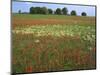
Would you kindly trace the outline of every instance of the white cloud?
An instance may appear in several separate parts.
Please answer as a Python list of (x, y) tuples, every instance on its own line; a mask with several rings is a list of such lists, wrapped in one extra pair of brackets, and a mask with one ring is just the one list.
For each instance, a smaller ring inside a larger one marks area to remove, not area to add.
[(33, 3), (31, 2), (25, 2), (25, 4), (27, 4), (31, 5)]

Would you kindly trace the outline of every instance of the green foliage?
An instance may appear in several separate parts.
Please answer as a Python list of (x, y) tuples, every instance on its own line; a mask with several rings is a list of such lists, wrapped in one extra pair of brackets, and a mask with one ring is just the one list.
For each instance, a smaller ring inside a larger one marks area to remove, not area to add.
[(40, 12), (43, 14), (48, 14), (48, 9), (46, 7), (42, 7)]
[(55, 12), (55, 14), (60, 15), (62, 14), (62, 12), (60, 8), (57, 8)]
[(87, 15), (84, 11), (83, 13), (82, 11), (81, 16), (87, 16)]
[(74, 16), (78, 15), (77, 14), (75, 10), (72, 10), (70, 15)]
[(35, 14), (36, 12), (35, 8), (33, 7), (31, 7), (30, 10), (30, 14)]
[(62, 10), (62, 14), (65, 15), (69, 14), (68, 13), (68, 11), (66, 7), (65, 6)]
[(73, 65), (75, 65), (75, 63), (70, 60), (69, 61), (65, 61), (63, 65), (64, 65), (64, 69), (71, 70), (73, 70)]
[(54, 58), (54, 52), (49, 52), (48, 55), (48, 60), (50, 60)]
[(30, 14), (48, 14), (48, 9), (45, 7), (31, 7), (30, 10)]
[(52, 9), (48, 9), (48, 14), (53, 14), (53, 10)]

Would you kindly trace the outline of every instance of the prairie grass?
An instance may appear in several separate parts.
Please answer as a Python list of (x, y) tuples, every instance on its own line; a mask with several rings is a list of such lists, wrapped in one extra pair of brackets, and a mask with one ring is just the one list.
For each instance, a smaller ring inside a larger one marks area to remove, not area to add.
[[(95, 69), (96, 67), (96, 31), (95, 18), (93, 17), (88, 17), (70, 16), (46, 15), (35, 15), (17, 14), (13, 14), (13, 18), (12, 37), (12, 72), (15, 73), (37, 72), (39, 72), (56, 71), (71, 70), (77, 70)], [(40, 22), (40, 19), (47, 19), (45, 20), (44, 20)], [(34, 20), (37, 19), (37, 22)], [(52, 19), (52, 21), (49, 20)], [(61, 22), (58, 21), (62, 20), (61, 21)], [(50, 23), (51, 21), (52, 23), (52, 24)], [(56, 18), (56, 22), (55, 20)], [(46, 23), (47, 21), (47, 25)], [(34, 24), (36, 23), (36, 25)], [(39, 23), (41, 24), (38, 24)]]
[[(23, 29), (17, 28), (13, 31), (13, 67), (13, 72), (19, 73), (28, 72), (39, 72), (48, 71), (67, 70), (90, 69), (94, 69), (95, 67), (95, 47), (95, 27), (93, 26), (89, 26), (87, 27), (83, 26), (79, 26), (75, 25), (75, 27), (73, 26), (64, 26), (64, 29), (63, 26), (54, 26), (52, 27), (48, 25), (49, 26), (44, 27), (38, 26), (36, 27), (34, 26), (27, 28)], [(44, 29), (44, 33), (42, 34), (41, 32), (41, 36), (37, 36), (38, 34), (36, 33), (43, 31)], [(53, 33), (53, 35), (49, 35), (45, 32)], [(64, 35), (62, 35), (60, 34), (60, 30), (62, 31)], [(20, 32), (16, 33), (17, 29)], [(28, 31), (30, 33), (26, 33), (28, 28)], [(56, 31), (58, 34), (57, 36), (55, 33)], [(69, 29), (69, 35), (67, 34)], [(70, 35), (73, 34), (73, 36)], [(91, 36), (94, 35), (93, 37)], [(33, 31), (32, 29), (33, 27)], [(35, 31), (35, 35), (34, 33)], [(91, 37), (91, 41), (90, 39)], [(35, 29), (37, 30), (34, 30)], [(88, 33), (90, 34), (87, 34)], [(90, 37), (87, 37), (88, 36)]]

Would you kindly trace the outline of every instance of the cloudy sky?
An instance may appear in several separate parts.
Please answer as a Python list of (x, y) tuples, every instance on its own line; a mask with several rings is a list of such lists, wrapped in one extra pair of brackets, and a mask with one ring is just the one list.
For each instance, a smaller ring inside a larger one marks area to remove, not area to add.
[(37, 7), (45, 7), (50, 8), (54, 10), (56, 10), (56, 8), (61, 8), (66, 7), (68, 9), (68, 13), (69, 13), (73, 10), (75, 10), (77, 13), (77, 15), (81, 15), (82, 12), (86, 12), (88, 16), (95, 16), (95, 7), (94, 6), (90, 6), (76, 5), (69, 5), (65, 4), (67, 5), (61, 4), (55, 4), (45, 3), (41, 3), (27, 2), (19, 2), (13, 1), (12, 4), (12, 12), (15, 13), (19, 11), (20, 10), (23, 12), (29, 12), (30, 7), (33, 7), (31, 6), (35, 7), (39, 6)]

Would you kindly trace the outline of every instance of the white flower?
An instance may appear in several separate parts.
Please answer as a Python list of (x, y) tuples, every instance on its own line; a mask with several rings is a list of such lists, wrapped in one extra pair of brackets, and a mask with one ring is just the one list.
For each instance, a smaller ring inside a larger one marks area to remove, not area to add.
[(38, 39), (33, 42), (38, 43), (41, 41), (39, 40)]
[(91, 51), (92, 49), (92, 47), (87, 48)]

